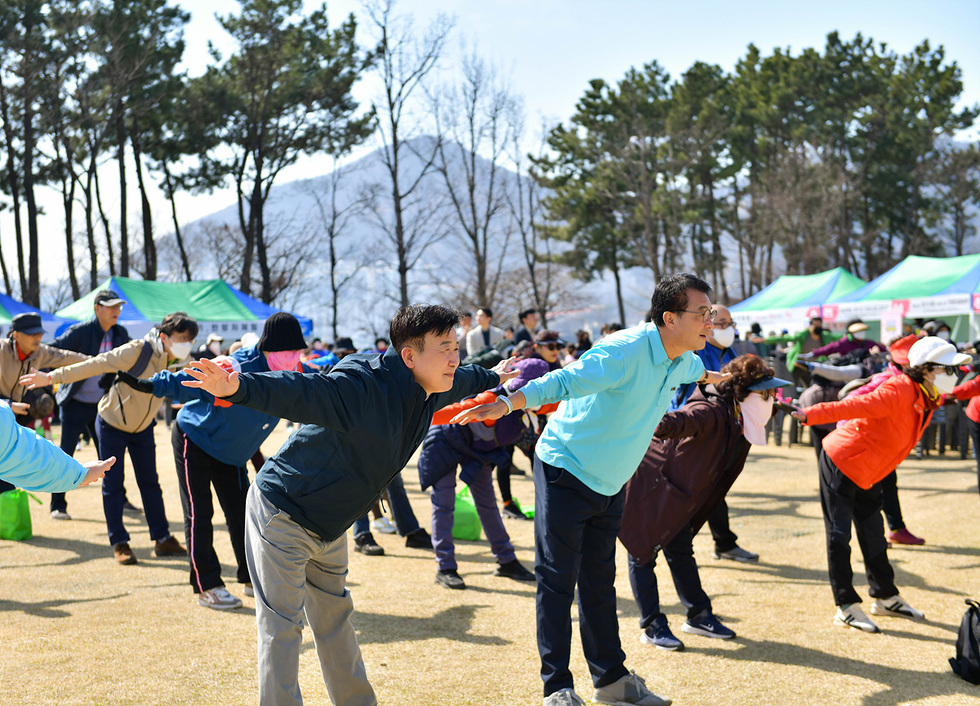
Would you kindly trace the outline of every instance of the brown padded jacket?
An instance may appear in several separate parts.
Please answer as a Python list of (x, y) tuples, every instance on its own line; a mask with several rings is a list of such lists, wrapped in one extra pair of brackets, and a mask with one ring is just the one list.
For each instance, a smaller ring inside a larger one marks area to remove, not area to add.
[(653, 439), (635, 474), (626, 486), (622, 526), (619, 538), (630, 553), (644, 565), (686, 525), (696, 533), (742, 471), (751, 445), (745, 439), (734, 403), (718, 395), (714, 386), (697, 388), (683, 407), (664, 416), (657, 428)]
[(16, 344), (11, 337), (0, 339), (0, 397), (15, 402), (22, 401), (27, 388), (19, 384), (20, 377), (29, 373), (32, 368), (40, 370), (65, 366), (87, 360), (88, 356), (84, 354), (60, 349), (43, 344), (33, 353), (24, 360), (20, 360)]

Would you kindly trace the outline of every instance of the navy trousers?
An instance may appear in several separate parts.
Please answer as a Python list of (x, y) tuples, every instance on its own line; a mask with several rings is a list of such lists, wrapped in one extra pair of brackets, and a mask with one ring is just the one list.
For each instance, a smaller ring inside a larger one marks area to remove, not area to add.
[(569, 472), (545, 463), (536, 454), (534, 460), (535, 508), (535, 571), (537, 579), (536, 608), (537, 638), (545, 696), (574, 685), (569, 667), (571, 638), (571, 608), (577, 585), (580, 630), (584, 653), (596, 688), (608, 685), (628, 675), (620, 640), (615, 589), (615, 559), (616, 543), (622, 520), (624, 490), (611, 497), (594, 492)]
[[(679, 598), (687, 610), (687, 617), (691, 618), (706, 610), (711, 611), (711, 603), (701, 584), (697, 564), (694, 558), (693, 543), (693, 535), (688, 525), (675, 537), (662, 548)], [(636, 558), (629, 555), (629, 575), (634, 597), (641, 611), (640, 628), (644, 629), (657, 622), (666, 621), (666, 617), (661, 609), (657, 578), (654, 570), (656, 563), (656, 554), (648, 564), (640, 564)]]
[[(98, 449), (98, 440), (95, 425), (98, 405), (94, 403), (90, 404), (73, 400), (69, 400), (60, 407), (61, 430), (62, 434), (60, 448), (70, 456), (74, 455), (79, 437), (87, 429)], [(66, 493), (52, 493), (50, 511), (67, 511)]]

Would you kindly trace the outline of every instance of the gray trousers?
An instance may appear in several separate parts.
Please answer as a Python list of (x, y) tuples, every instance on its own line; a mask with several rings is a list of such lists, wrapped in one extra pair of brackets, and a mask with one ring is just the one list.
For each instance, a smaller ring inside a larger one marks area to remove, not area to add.
[(305, 618), (312, 630), (322, 674), (330, 700), (337, 706), (376, 706), (377, 700), (367, 677), (359, 646), (350, 620), (354, 605), (345, 584), (348, 562), (346, 535), (328, 543), (312, 535), (277, 508), (252, 484), (248, 491), (245, 539), (247, 564), (253, 581), (256, 612), (259, 691), (260, 703), (264, 705), (302, 704), (298, 680), (299, 657)]

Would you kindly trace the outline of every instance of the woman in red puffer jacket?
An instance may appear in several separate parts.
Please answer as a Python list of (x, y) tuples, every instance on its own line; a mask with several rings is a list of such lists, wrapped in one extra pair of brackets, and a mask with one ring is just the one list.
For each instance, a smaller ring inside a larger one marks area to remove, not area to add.
[(957, 353), (954, 346), (936, 337), (926, 337), (915, 343), (909, 351), (909, 369), (887, 380), (872, 392), (840, 401), (814, 405), (794, 414), (802, 423), (815, 425), (850, 420), (826, 436), (819, 462), (821, 502), (826, 529), (830, 582), (838, 610), (834, 619), (836, 625), (874, 632), (880, 631), (859, 607), (860, 598), (854, 589), (850, 557), (851, 525), (853, 521), (864, 559), (871, 596), (876, 599), (870, 611), (875, 615), (890, 615), (921, 619), (923, 614), (910, 606), (899, 594), (894, 582), (894, 571), (887, 558), (887, 546), (881, 514), (881, 481), (911, 452), (932, 414), (942, 403), (943, 393), (951, 392), (955, 381), (951, 368), (969, 360), (969, 356)]

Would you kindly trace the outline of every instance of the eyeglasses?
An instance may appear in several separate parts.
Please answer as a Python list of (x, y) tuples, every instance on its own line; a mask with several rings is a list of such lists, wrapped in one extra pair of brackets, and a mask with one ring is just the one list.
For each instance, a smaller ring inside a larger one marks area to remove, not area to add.
[(726, 329), (732, 327), (734, 327), (735, 323), (734, 321), (722, 321), (714, 320), (714, 325), (716, 329)]
[(561, 349), (561, 344), (555, 343), (538, 343), (538, 345), (551, 351), (557, 351)]
[(678, 313), (693, 313), (701, 316), (704, 322), (714, 321), (718, 313), (716, 309), (706, 308), (708, 309), (700, 309), (695, 311), (687, 310), (673, 310)]
[(951, 375), (955, 375), (958, 371), (956, 366), (942, 365), (935, 364), (931, 364), (926, 366), (926, 370), (930, 372), (934, 371), (943, 370), (946, 374)]

